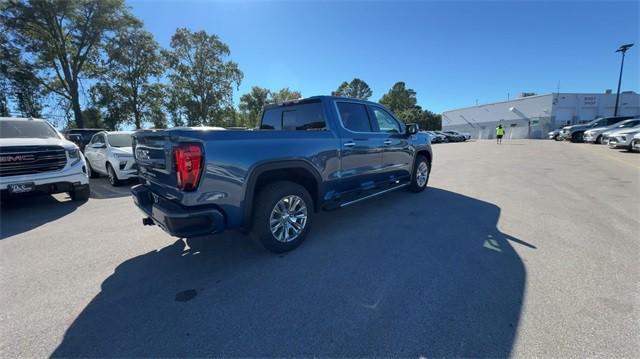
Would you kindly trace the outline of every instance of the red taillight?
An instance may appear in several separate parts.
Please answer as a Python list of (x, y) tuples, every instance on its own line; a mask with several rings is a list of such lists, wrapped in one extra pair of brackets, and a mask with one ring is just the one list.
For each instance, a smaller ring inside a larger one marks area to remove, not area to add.
[(199, 182), (202, 166), (202, 149), (200, 145), (196, 144), (182, 144), (174, 148), (174, 156), (177, 179), (177, 184), (179, 188), (185, 191), (194, 191), (197, 187)]

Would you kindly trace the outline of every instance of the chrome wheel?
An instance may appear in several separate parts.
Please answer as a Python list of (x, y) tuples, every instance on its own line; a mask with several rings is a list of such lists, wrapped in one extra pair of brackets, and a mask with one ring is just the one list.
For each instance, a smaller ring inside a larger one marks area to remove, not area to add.
[(272, 209), (269, 220), (271, 232), (275, 239), (281, 242), (285, 243), (293, 241), (303, 232), (307, 221), (307, 208), (305, 202), (301, 197), (294, 195), (289, 195), (280, 199)]
[(416, 176), (416, 182), (419, 187), (424, 187), (427, 182), (429, 174), (428, 166), (426, 162), (420, 162), (417, 169)]

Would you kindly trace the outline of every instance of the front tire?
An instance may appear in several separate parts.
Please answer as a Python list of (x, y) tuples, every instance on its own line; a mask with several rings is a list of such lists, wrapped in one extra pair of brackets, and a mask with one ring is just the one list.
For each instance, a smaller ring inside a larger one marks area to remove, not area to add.
[(117, 175), (114, 170), (110, 163), (107, 163), (107, 168), (108, 178), (111, 185), (115, 187), (119, 186), (121, 183), (122, 182), (118, 179)]
[(408, 188), (412, 192), (418, 193), (423, 191), (426, 189), (430, 175), (431, 164), (426, 157), (422, 155), (417, 155), (414, 166), (414, 172), (412, 178), (411, 183)]
[(94, 179), (99, 177), (99, 173), (96, 172), (92, 169), (89, 161), (86, 161), (87, 169), (88, 174), (89, 178), (94, 178)]
[(576, 143), (584, 142), (583, 141), (583, 132), (576, 132), (571, 135), (571, 142)]
[(251, 238), (262, 247), (274, 253), (282, 253), (295, 249), (304, 241), (310, 230), (314, 213), (313, 201), (307, 190), (302, 186), (296, 183), (285, 181), (279, 181), (267, 185), (259, 191), (256, 197), (250, 233)]

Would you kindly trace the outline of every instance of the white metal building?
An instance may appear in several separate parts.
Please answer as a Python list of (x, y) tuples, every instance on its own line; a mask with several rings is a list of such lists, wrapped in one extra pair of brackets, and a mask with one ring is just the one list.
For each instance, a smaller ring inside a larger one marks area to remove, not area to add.
[[(471, 138), (484, 139), (495, 138), (495, 128), (501, 123), (506, 129), (506, 138), (545, 138), (548, 132), (564, 125), (587, 122), (600, 117), (613, 116), (616, 94), (608, 91), (604, 93), (555, 93), (523, 97), (511, 100), (446, 111), (442, 115), (442, 122), (443, 130), (452, 130), (471, 133)], [(618, 116), (640, 116), (640, 95), (631, 91), (620, 93)]]

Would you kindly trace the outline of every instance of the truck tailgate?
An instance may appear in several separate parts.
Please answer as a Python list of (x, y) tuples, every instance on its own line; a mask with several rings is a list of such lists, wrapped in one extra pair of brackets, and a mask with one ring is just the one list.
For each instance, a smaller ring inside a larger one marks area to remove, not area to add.
[(139, 169), (139, 175), (145, 182), (168, 188), (173, 188), (177, 190), (177, 181), (174, 168), (173, 157), (173, 150), (174, 144), (172, 140), (172, 136), (167, 131), (159, 130), (148, 130), (136, 132), (133, 136), (133, 153)]

